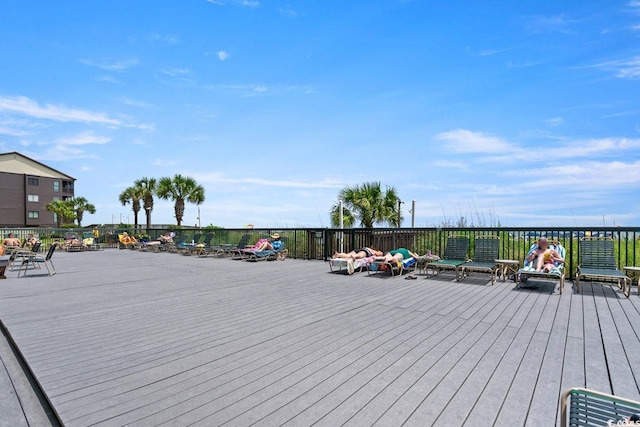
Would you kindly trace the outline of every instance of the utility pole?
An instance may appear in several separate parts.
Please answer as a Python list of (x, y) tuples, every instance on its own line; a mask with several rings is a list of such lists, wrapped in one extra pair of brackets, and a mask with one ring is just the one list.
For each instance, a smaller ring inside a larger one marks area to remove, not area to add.
[(414, 228), (415, 228), (415, 200), (412, 200), (411, 217), (411, 227)]
[(398, 228), (401, 228), (401, 204), (405, 203), (404, 202), (400, 200), (398, 200)]
[(344, 252), (344, 239), (342, 230), (344, 227), (343, 205), (343, 201), (341, 199), (339, 202), (339, 226), (341, 230), (340, 233), (340, 252)]

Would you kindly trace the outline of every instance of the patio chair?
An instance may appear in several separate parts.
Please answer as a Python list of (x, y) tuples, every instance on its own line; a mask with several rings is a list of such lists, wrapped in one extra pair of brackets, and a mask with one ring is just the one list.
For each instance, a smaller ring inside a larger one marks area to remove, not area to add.
[(250, 234), (245, 234), (241, 236), (240, 241), (236, 244), (225, 244), (213, 245), (208, 248), (201, 256), (207, 257), (210, 254), (214, 254), (217, 256), (233, 256), (236, 251), (246, 248), (250, 238)]
[(380, 257), (373, 257), (373, 261), (369, 262), (369, 268), (367, 269), (368, 275), (376, 274), (381, 271), (389, 271), (392, 277), (402, 276), (406, 272), (412, 272), (416, 270), (417, 260), (412, 257), (398, 261), (383, 261), (378, 258)]
[(585, 388), (575, 387), (566, 390), (562, 393), (560, 402), (561, 408), (561, 427), (569, 427), (621, 425), (634, 425), (632, 420), (626, 421), (631, 417), (640, 413), (640, 402), (635, 401), (612, 395), (607, 394)]
[(366, 257), (364, 258), (359, 258), (355, 259), (351, 258), (335, 258), (329, 259), (329, 264), (331, 272), (341, 272), (343, 269), (349, 276), (356, 272), (362, 272), (366, 268), (368, 269), (370, 264), (375, 260), (375, 257)]
[(478, 272), (489, 273), (491, 276), (491, 284), (494, 285), (497, 279), (499, 265), (496, 261), (499, 257), (499, 238), (491, 236), (483, 236), (475, 239), (473, 261), (462, 264), (460, 268), (460, 280), (462, 280), (472, 272)]
[(427, 264), (426, 268), (427, 278), (429, 268), (435, 275), (439, 274), (440, 270), (449, 269), (454, 270), (456, 275), (456, 280), (459, 280), (460, 267), (467, 262), (467, 253), (469, 246), (469, 237), (465, 236), (450, 236), (447, 241), (443, 258), (439, 260), (434, 261)]
[(35, 253), (27, 255), (23, 258), (21, 266), (18, 272), (18, 279), (22, 271), (23, 273), (23, 278), (26, 274), (28, 269), (28, 265), (31, 264), (39, 267), (39, 264), (44, 264), (47, 270), (49, 277), (57, 273), (51, 259), (58, 245), (57, 243), (53, 243), (49, 249), (46, 254), (46, 256), (38, 255)]
[(631, 288), (631, 279), (618, 269), (615, 262), (614, 245), (614, 240), (610, 237), (584, 237), (580, 241), (579, 263), (575, 282), (576, 286), (576, 291), (579, 292), (580, 286), (580, 278), (601, 281), (613, 281), (617, 282), (618, 287), (622, 289), (625, 296), (629, 297)]
[(10, 272), (20, 268), (24, 259), (39, 252), (41, 246), (41, 242), (37, 242), (29, 249), (21, 249), (15, 250), (10, 254), (9, 258), (9, 262)]
[[(537, 243), (534, 243), (530, 248), (525, 258), (524, 267), (517, 270), (515, 278), (517, 290), (523, 283), (527, 282), (529, 277), (534, 277), (546, 280), (557, 280), (559, 283), (559, 293), (562, 294), (565, 280), (565, 263), (560, 263), (556, 265), (548, 272), (540, 271), (536, 271), (534, 266), (537, 264), (537, 258), (534, 258), (531, 262), (527, 262), (526, 260), (534, 249), (538, 248)], [(564, 259), (566, 259), (566, 250), (561, 244), (557, 243), (550, 244), (550, 248), (555, 250)]]

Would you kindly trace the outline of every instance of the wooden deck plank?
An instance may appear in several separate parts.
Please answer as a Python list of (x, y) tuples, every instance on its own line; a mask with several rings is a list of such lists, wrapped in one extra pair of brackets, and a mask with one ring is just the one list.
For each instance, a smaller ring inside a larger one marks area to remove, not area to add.
[(607, 366), (603, 340), (599, 317), (596, 302), (597, 294), (594, 290), (594, 286), (600, 288), (599, 284), (594, 285), (588, 282), (582, 283), (580, 288), (583, 295), (584, 331), (585, 376), (586, 387), (606, 393), (612, 393), (608, 370), (603, 368)]
[(69, 426), (104, 425), (234, 425), (359, 425), (495, 424), (551, 425), (557, 417), (558, 392), (569, 385), (606, 386), (633, 398), (639, 394), (640, 352), (640, 301), (628, 300), (607, 285), (585, 283), (582, 294), (554, 292), (555, 283), (542, 281), (515, 291), (512, 283), (489, 284), (481, 274), (455, 283), (452, 274), (412, 281), (360, 273), (352, 276), (331, 274), (326, 263), (295, 260), (259, 263), (128, 251), (56, 254), (57, 276), (4, 280), (0, 295), (0, 318), (12, 335), (61, 418)]
[(405, 421), (432, 389), (436, 387), (443, 377), (469, 349), (475, 342), (481, 338), (492, 323), (482, 321), (484, 317), (497, 310), (503, 313), (508, 313), (510, 308), (517, 310), (522, 305), (513, 302), (513, 297), (506, 300), (493, 300), (486, 303), (482, 312), (478, 312), (461, 327), (445, 339), (439, 345), (403, 370), (399, 376), (385, 379), (390, 383), (348, 421), (347, 425), (372, 425), (376, 423), (383, 425), (398, 425)]
[[(568, 292), (557, 296), (559, 300), (554, 313), (548, 312), (543, 313), (543, 318), (552, 319), (551, 329), (549, 330), (550, 336), (527, 416), (525, 426), (531, 426), (554, 425), (558, 417), (559, 397), (562, 391), (561, 385), (564, 363), (574, 364), (573, 359), (565, 360), (565, 352), (573, 292)], [(547, 331), (548, 322), (542, 322), (538, 326), (537, 331)], [(553, 303), (547, 306), (552, 307)]]

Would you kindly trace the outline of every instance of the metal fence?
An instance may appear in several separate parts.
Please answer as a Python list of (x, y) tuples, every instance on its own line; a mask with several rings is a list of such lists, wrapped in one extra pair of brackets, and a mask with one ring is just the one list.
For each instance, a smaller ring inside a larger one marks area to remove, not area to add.
[[(303, 228), (243, 229), (174, 229), (174, 241), (212, 245), (223, 244), (237, 244), (245, 233), (250, 235), (249, 242), (254, 243), (259, 239), (277, 233), (281, 235), (289, 251), (289, 257), (313, 260), (327, 260), (334, 253), (367, 246), (376, 248), (385, 252), (395, 248), (404, 247), (421, 254), (429, 250), (436, 254), (443, 254), (448, 236), (461, 235), (469, 236), (471, 242), (468, 253), (469, 258), (473, 257), (475, 238), (482, 236), (495, 236), (500, 238), (500, 258), (523, 261), (530, 247), (541, 236), (558, 240), (566, 249), (566, 270), (568, 277), (574, 278), (579, 258), (579, 239), (586, 236), (608, 236), (615, 240), (615, 253), (618, 266), (640, 266), (640, 227), (560, 228), (535, 228), (502, 227), (498, 228), (393, 228), (358, 229)], [(119, 234), (125, 231), (144, 240), (155, 240), (170, 229), (120, 229), (100, 227), (96, 229), (52, 229), (38, 228), (2, 229), (5, 238), (11, 232), (23, 240), (32, 234), (45, 242), (74, 237), (80, 239), (93, 236), (96, 230), (99, 243), (116, 248)]]

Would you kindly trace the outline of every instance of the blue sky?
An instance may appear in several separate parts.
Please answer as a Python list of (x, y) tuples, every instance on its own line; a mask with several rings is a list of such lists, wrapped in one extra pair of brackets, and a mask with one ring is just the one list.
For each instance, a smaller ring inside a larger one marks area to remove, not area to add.
[[(235, 228), (251, 223), (259, 227), (330, 226), (328, 212), (341, 187), (375, 180), (397, 188), (403, 201), (404, 225), (410, 225), (409, 203), (416, 201), (416, 226), (433, 226), (465, 216), (469, 223), (514, 226), (638, 225), (640, 206), (640, 1), (450, 1), (404, 0), (348, 1), (192, 0), (170, 1), (0, 1), (0, 151), (18, 151), (77, 177), (76, 192), (96, 205), (98, 212), (85, 218), (84, 223), (107, 223), (132, 214), (118, 203), (118, 194), (138, 178), (170, 176), (179, 172), (193, 177), (206, 188), (206, 201), (201, 207), (201, 223)], [(174, 223), (172, 203), (157, 201), (153, 222)], [(188, 204), (183, 224), (196, 224), (197, 208)]]

